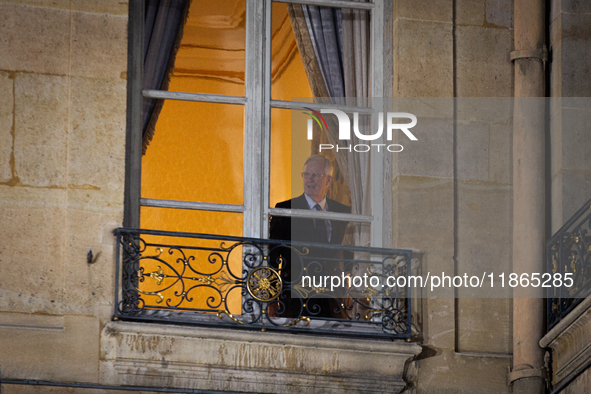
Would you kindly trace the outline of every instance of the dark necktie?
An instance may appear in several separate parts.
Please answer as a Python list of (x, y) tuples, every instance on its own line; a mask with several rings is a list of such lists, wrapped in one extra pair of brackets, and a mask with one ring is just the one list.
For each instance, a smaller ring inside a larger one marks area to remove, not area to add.
[[(317, 219), (316, 221), (315, 219), (315, 224), (318, 236), (319, 237), (318, 242), (324, 243), (328, 243), (328, 239), (326, 221), (324, 220)], [(323, 211), (320, 205), (317, 204), (313, 207), (318, 211)]]

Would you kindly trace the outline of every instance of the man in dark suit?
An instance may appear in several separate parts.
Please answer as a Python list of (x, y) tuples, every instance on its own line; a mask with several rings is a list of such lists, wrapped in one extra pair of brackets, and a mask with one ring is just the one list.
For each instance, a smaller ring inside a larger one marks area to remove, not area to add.
[[(326, 198), (326, 190), (332, 181), (332, 165), (330, 160), (320, 155), (315, 155), (308, 158), (304, 165), (302, 173), (304, 192), (301, 196), (285, 201), (276, 204), (275, 208), (296, 209), (350, 213), (351, 208), (332, 199)], [(348, 222), (344, 221), (294, 218), (273, 216), (270, 222), (270, 238), (289, 241), (293, 241), (338, 244), (342, 243)], [(305, 316), (307, 311), (314, 316), (329, 317), (334, 316), (334, 302), (329, 303), (327, 299), (316, 299), (303, 311)], [(271, 252), (271, 266), (277, 266), (278, 257), (283, 257), (286, 266), (282, 268), (282, 276), (287, 285), (292, 281), (292, 259), (288, 250)], [(285, 292), (283, 296), (287, 311), (277, 316), (287, 316), (294, 317), (303, 307), (301, 302), (287, 299)], [(338, 254), (333, 250), (313, 248), (308, 255), (312, 258), (339, 258)], [(292, 285), (298, 285), (300, 275), (294, 276)], [(301, 274), (302, 267), (297, 267)], [(324, 274), (330, 274), (325, 269)], [(336, 304), (336, 309), (340, 308)]]

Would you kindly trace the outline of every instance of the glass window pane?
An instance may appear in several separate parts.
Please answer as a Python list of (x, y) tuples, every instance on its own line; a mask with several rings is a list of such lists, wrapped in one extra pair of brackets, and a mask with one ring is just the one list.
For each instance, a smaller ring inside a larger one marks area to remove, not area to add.
[(313, 97), (304, 66), (300, 54), (290, 19), (288, 13), (288, 4), (282, 3), (273, 3), (272, 18), (272, 68), (271, 72), (272, 78), (271, 84), (272, 88), (271, 97), (275, 100), (284, 100), (289, 101), (294, 97)]
[(233, 204), (243, 204), (243, 169), (244, 107), (235, 105), (187, 102), (166, 100), (158, 119), (153, 139), (149, 145), (142, 161), (142, 197), (146, 198)]
[[(231, 236), (242, 236), (242, 213), (205, 211), (151, 207), (141, 207), (141, 228), (155, 230), (213, 234)], [(182, 242), (188, 242), (185, 237)]]
[(295, 4), (273, 3), (272, 20), (272, 70), (272, 99), (289, 101), (297, 97), (370, 97), (371, 68), (370, 13), (365, 10), (323, 7)]
[(275, 207), (275, 204), (304, 194), (303, 180), (301, 175), (305, 161), (309, 156), (320, 153), (331, 160), (333, 167), (333, 174), (331, 184), (327, 190), (327, 197), (351, 206), (351, 194), (347, 182), (339, 168), (333, 150), (318, 151), (319, 144), (329, 144), (328, 137), (321, 130), (314, 127), (314, 140), (307, 140), (307, 123), (310, 116), (303, 111), (272, 108), (271, 113), (271, 121), (270, 200), (270, 207)]
[[(292, 179), (294, 175), (292, 172), (292, 130), (291, 123), (292, 111), (284, 109), (273, 109), (271, 111), (271, 147), (270, 152), (271, 156), (270, 161), (270, 206), (274, 207), (276, 203), (290, 199), (292, 196)], [(303, 147), (300, 151), (309, 151), (309, 142), (304, 138), (302, 141)], [(299, 176), (300, 171), (295, 175)]]
[(201, 0), (193, 0), (190, 7), (188, 17), (170, 78), (170, 84), (167, 90), (197, 93), (219, 94), (237, 96), (244, 96), (245, 44), (245, 16), (246, 8), (244, 0), (219, 0), (215, 1)]

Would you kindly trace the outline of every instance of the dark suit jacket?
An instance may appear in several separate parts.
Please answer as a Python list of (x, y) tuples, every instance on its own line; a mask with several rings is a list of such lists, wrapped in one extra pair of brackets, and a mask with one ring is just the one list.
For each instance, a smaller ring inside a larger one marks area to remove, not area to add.
[[(291, 241), (314, 242), (319, 242), (319, 237), (315, 228), (313, 219), (307, 219), (283, 217), (272, 217), (270, 225), (270, 238)], [(348, 222), (331, 220), (332, 230), (330, 244), (341, 244), (343, 240)], [(310, 209), (304, 194), (300, 195), (302, 196), (285, 201), (276, 204), (275, 208), (292, 209)], [(328, 211), (332, 212), (351, 213), (351, 208), (334, 200), (327, 198)]]
[[(291, 299), (290, 294), (290, 287), (299, 283), (304, 267), (312, 260), (318, 260), (318, 258), (342, 258), (342, 251), (328, 250), (320, 248), (310, 248), (308, 253), (302, 260), (291, 257), (292, 249), (281, 247), (276, 247), (271, 251), (269, 264), (276, 269), (279, 268), (280, 257), (286, 262), (280, 273), (284, 282), (284, 291), (279, 298), (283, 305), (282, 309), (272, 302), (269, 308), (269, 315), (276, 317), (297, 317), (301, 315), (319, 317), (338, 317), (341, 310), (340, 301), (325, 299), (315, 297), (305, 301), (298, 298)], [(312, 242), (319, 242), (320, 236), (314, 224), (314, 219), (309, 219), (282, 217), (272, 217), (270, 225), (270, 238), (289, 241)], [(342, 244), (348, 222), (331, 220), (332, 230), (330, 244)], [(296, 198), (278, 203), (275, 207), (286, 209), (310, 209), (304, 194)], [(333, 200), (327, 198), (328, 211), (346, 213), (351, 213), (350, 207)], [(324, 271), (321, 273), (328, 273), (331, 271)]]

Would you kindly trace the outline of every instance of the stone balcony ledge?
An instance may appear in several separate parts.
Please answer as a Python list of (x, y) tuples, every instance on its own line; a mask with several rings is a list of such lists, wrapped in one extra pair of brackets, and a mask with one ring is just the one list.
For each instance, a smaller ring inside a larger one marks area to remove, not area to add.
[(403, 379), (405, 362), (421, 352), (421, 346), (401, 340), (375, 340), (229, 329), (150, 324), (117, 321), (106, 324), (101, 333), (100, 383), (129, 385), (263, 393), (267, 392), (280, 393), (308, 392), (325, 393), (366, 393), (399, 392), (407, 385)]
[(553, 349), (552, 359), (552, 366), (553, 370), (552, 383), (555, 386), (562, 382), (577, 377), (572, 375), (584, 365), (591, 360), (591, 338), (588, 333), (591, 332), (591, 296), (585, 299), (567, 315), (541, 339), (539, 343), (542, 348), (549, 348)]

